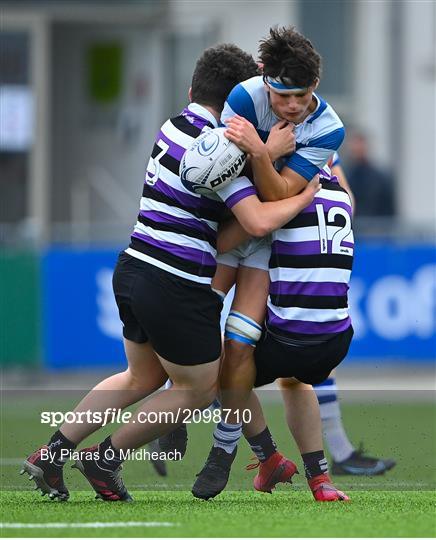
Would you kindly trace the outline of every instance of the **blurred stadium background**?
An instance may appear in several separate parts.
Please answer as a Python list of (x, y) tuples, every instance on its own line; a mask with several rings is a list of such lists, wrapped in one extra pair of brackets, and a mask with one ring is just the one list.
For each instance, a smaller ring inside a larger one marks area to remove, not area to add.
[[(186, 101), (193, 66), (202, 49), (217, 42), (232, 41), (256, 56), (258, 42), (273, 24), (294, 24), (313, 41), (324, 58), (324, 73), (319, 92), (341, 115), (349, 131), (340, 156), (357, 196), (356, 231), (358, 246), (351, 298), (356, 336), (343, 372), (388, 367), (388, 377), (420, 376), (426, 387), (434, 387), (433, 368), (436, 355), (435, 175), (436, 65), (436, 5), (434, 1), (350, 1), (330, 0), (249, 2), (241, 0), (211, 2), (200, 0), (53, 1), (1, 1), (0, 67), (1, 303), (1, 364), (4, 376), (37, 381), (39, 375), (56, 372), (85, 374), (88, 370), (112, 370), (123, 363), (120, 325), (111, 291), (111, 272), (118, 251), (126, 246), (136, 216), (144, 171), (154, 134), (164, 119), (181, 108)], [(359, 135), (366, 138), (371, 169), (361, 186), (358, 169), (359, 150), (355, 143)]]

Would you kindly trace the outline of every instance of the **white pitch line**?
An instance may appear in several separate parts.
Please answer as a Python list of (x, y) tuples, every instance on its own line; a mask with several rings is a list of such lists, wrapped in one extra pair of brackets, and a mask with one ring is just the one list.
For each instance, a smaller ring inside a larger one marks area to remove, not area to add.
[(0, 466), (7, 466), (20, 465), (24, 462), (25, 458), (25, 457), (21, 458), (0, 458)]
[(127, 521), (125, 522), (94, 522), (72, 523), (57, 523), (53, 522), (49, 523), (0, 523), (0, 529), (8, 528), (11, 529), (40, 529), (51, 528), (55, 529), (78, 528), (98, 528), (121, 527), (170, 527), (178, 525), (177, 523), (163, 522), (145, 522)]

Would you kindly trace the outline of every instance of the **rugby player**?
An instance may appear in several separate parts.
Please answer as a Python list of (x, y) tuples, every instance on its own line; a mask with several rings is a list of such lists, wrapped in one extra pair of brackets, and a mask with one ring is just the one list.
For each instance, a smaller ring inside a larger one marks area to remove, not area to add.
[[(321, 177), (322, 188), (311, 205), (281, 229), (272, 233), (272, 251), (269, 263), (270, 284), (265, 329), (254, 353), (256, 368), (255, 387), (262, 386), (280, 379), (288, 424), (301, 453), (309, 485), (317, 501), (349, 500), (347, 496), (332, 485), (322, 446), (321, 426), (318, 403), (311, 385), (321, 383), (346, 356), (353, 333), (347, 305), (347, 291), (352, 265), (354, 245), (351, 223), (351, 202), (348, 194), (339, 185), (335, 177)], [(265, 434), (268, 430), (257, 398), (252, 393), (246, 404), (252, 411), (252, 420), (244, 426), (244, 433), (261, 465), (276, 454), (274, 446)], [(206, 464), (202, 477), (201, 489), (211, 494), (219, 482), (214, 481)], [(254, 479), (255, 489), (266, 491), (267, 480), (261, 471)], [(233, 238), (229, 236), (227, 247), (234, 245)], [(221, 237), (221, 247), (227, 244)], [(302, 314), (312, 315), (303, 320)]]
[[(218, 224), (225, 209), (229, 207), (250, 235), (263, 236), (287, 222), (309, 204), (320, 186), (316, 177), (300, 195), (273, 203), (261, 203), (249, 178), (240, 177), (219, 192), (219, 200), (213, 200), (189, 192), (178, 177), (180, 161), (185, 151), (204, 129), (217, 127), (226, 96), (236, 84), (257, 72), (257, 65), (251, 57), (236, 46), (227, 44), (208, 49), (197, 62), (190, 91), (190, 104), (176, 117), (165, 122), (157, 136), (147, 168), (138, 218), (128, 248), (120, 254), (113, 278), (114, 293), (123, 325), (124, 344), (128, 365), (127, 370), (102, 381), (76, 407), (75, 412), (94, 411), (104, 412), (109, 408), (123, 409), (158, 390), (169, 377), (174, 382), (172, 387), (154, 395), (140, 406), (129, 421), (97, 445), (81, 451), (75, 465), (87, 479), (99, 498), (109, 501), (131, 501), (120, 473), (124, 453), (138, 448), (175, 428), (183, 419), (180, 411), (205, 408), (216, 397), (221, 345), (220, 321), (221, 299), (210, 287), (216, 268), (216, 237)], [(23, 468), (41, 490), (52, 498), (67, 499), (69, 495), (63, 479), (63, 467), (67, 459), (63, 453), (74, 449), (85, 438), (99, 428), (100, 423), (63, 423), (48, 443), (31, 454), (24, 463)], [(164, 412), (168, 421), (144, 423), (141, 419)], [(51, 452), (52, 460), (43, 459), (47, 451)]]
[[(364, 453), (362, 443), (359, 449), (355, 448), (349, 439), (342, 421), (341, 413), (335, 374), (333, 371), (328, 378), (319, 384), (313, 386), (318, 399), (322, 423), (323, 436), (333, 460), (331, 472), (335, 475), (364, 475), (368, 476), (384, 474), (395, 466), (395, 460), (368, 456)], [(337, 177), (340, 185), (347, 191), (350, 196), (354, 215), (355, 209), (355, 200), (341, 163), (338, 153), (336, 151), (328, 163), (333, 175)]]
[[(237, 85), (228, 96), (221, 119), (227, 126), (227, 136), (250, 155), (256, 183), (263, 200), (277, 200), (299, 193), (314, 175), (320, 172), (328, 178), (330, 172), (322, 170), (344, 139), (344, 126), (335, 111), (320, 97), (314, 94), (320, 80), (321, 58), (308, 40), (291, 27), (270, 29), (270, 36), (261, 42), (259, 50), (264, 75), (254, 77)], [(220, 377), (222, 407), (235, 412), (226, 422), (220, 422), (214, 432), (214, 443), (206, 463), (193, 486), (193, 494), (200, 498), (212, 498), (225, 488), (242, 430), (242, 423), (238, 413), (246, 408), (256, 376), (253, 351), (262, 334), (269, 280), (268, 261), (270, 254), (270, 239), (247, 241), (238, 249), (219, 257), (218, 269), (212, 286), (225, 294), (236, 281), (235, 296), (226, 326), (225, 356)], [(319, 412), (313, 389), (298, 392), (296, 382), (293, 402), (299, 411), (309, 411), (304, 418), (300, 415), (298, 424), (304, 427), (293, 434), (300, 448), (310, 486), (316, 500), (338, 500), (347, 497), (325, 481), (327, 470), (322, 448)], [(254, 481), (255, 489), (270, 492), (278, 481), (286, 481), (297, 466), (279, 453), (266, 425), (258, 432), (250, 432), (247, 440), (260, 461), (259, 472)], [(265, 144), (271, 135), (277, 135), (289, 141), (289, 156), (271, 156)], [(301, 309), (298, 316), (307, 317), (315, 316), (310, 310)]]

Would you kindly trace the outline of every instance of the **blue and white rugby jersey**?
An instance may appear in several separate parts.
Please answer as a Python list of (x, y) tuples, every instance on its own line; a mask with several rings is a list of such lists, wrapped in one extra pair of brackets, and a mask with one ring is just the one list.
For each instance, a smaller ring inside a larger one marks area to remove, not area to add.
[(181, 183), (179, 175), (179, 165), (185, 151), (204, 129), (217, 127), (218, 123), (212, 114), (206, 109), (197, 104), (190, 104), (180, 115), (165, 122), (157, 136), (147, 168), (140, 206), (140, 210), (127, 253), (173, 274), (199, 283), (210, 284), (216, 269), (216, 240), (218, 223), (225, 208), (231, 208), (245, 197), (256, 194), (255, 188), (247, 177), (239, 177), (218, 192), (216, 200), (190, 192)]
[(346, 330), (351, 324), (348, 308), (347, 294), (353, 261), (354, 245), (351, 202), (345, 190), (334, 180), (321, 180), (322, 187), (311, 204), (296, 217), (282, 228), (272, 233), (272, 244), (269, 271), (271, 283), (267, 305), (267, 328), (273, 335), (286, 339), (304, 341), (327, 340)]
[[(317, 95), (313, 94), (318, 103), (316, 110), (312, 113), (302, 122), (295, 126), (296, 144), (296, 150), (293, 154), (278, 161), (275, 166), (280, 170), (285, 166), (290, 168), (308, 180), (312, 179), (315, 174), (326, 165), (329, 159), (342, 143), (345, 133), (343, 123), (330, 105)], [(257, 76), (236, 85), (227, 98), (220, 120), (225, 124), (226, 120), (237, 114), (249, 120), (255, 127), (261, 139), (265, 142), (272, 127), (281, 120), (273, 113), (270, 103), (268, 94), (261, 76)]]

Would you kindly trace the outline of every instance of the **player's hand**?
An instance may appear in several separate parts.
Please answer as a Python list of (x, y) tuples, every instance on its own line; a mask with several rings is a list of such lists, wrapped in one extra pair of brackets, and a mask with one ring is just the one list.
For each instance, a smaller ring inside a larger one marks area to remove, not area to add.
[(314, 178), (307, 184), (306, 188), (300, 193), (302, 194), (306, 203), (306, 206), (310, 204), (313, 200), (316, 195), (320, 190), (322, 186), (319, 179), (319, 174), (318, 174), (314, 176)]
[(253, 154), (260, 153), (265, 151), (265, 146), (258, 134), (254, 126), (249, 121), (242, 117), (236, 115), (226, 121), (227, 129), (224, 133), (226, 137), (237, 145), (240, 149), (248, 154)]
[(295, 152), (296, 144), (294, 129), (294, 124), (283, 120), (273, 126), (268, 137), (266, 145), (271, 161), (274, 161), (285, 155), (289, 155)]

